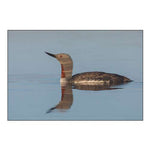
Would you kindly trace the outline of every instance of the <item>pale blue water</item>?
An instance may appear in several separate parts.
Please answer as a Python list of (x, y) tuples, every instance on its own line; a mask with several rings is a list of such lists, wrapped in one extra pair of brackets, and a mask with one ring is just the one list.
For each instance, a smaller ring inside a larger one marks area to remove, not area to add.
[[(142, 31), (9, 31), (8, 38), (8, 95), (8, 120), (143, 120), (143, 114), (142, 85), (143, 87), (142, 78)], [(61, 87), (59, 82), (60, 78), (60, 66), (58, 62), (44, 53), (46, 51), (53, 53), (67, 53), (71, 55), (74, 63), (74, 67), (73, 74), (89, 71), (100, 71), (121, 74), (135, 81), (127, 84), (115, 86), (120, 89), (113, 90), (91, 91), (72, 89), (73, 102), (69, 109), (63, 110), (54, 110), (49, 113), (46, 113), (49, 109), (57, 105), (61, 99)]]

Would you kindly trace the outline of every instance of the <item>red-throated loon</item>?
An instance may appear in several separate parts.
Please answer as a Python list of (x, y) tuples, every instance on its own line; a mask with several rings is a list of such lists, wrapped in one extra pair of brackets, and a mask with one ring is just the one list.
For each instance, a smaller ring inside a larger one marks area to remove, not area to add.
[(129, 78), (116, 74), (101, 72), (85, 72), (77, 74), (72, 76), (73, 64), (73, 62), (70, 56), (70, 55), (64, 53), (56, 54), (52, 54), (48, 52), (44, 52), (47, 54), (55, 58), (60, 62), (61, 66), (61, 83), (69, 83), (75, 86), (82, 85), (96, 85), (107, 86), (116, 85), (124, 83), (131, 82), (131, 80)]

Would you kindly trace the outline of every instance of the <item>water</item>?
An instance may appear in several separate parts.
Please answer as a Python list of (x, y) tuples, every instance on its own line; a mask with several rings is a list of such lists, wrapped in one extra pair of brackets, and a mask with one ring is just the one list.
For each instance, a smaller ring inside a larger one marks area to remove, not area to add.
[[(143, 120), (143, 114), (142, 85), (143, 87), (142, 78), (142, 31), (65, 31), (9, 31), (8, 38), (8, 51), (9, 55), (8, 60), (9, 71), (8, 76), (8, 120)], [(57, 60), (46, 55), (43, 51), (48, 51), (52, 53), (58, 53), (63, 52), (70, 54), (74, 63), (74, 67), (73, 74), (89, 71), (101, 71), (120, 74), (125, 76), (135, 81), (126, 84), (120, 85), (111, 88), (115, 88), (116, 89), (108, 90), (103, 90), (97, 91), (73, 89), (70, 87), (65, 88), (61, 86), (59, 82), (60, 78), (60, 66)], [(50, 111), (50, 109), (59, 104), (62, 109), (55, 109)]]

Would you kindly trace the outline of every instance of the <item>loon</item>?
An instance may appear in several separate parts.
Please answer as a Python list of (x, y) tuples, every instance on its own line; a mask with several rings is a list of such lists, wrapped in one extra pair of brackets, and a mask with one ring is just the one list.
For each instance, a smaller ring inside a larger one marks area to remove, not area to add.
[(128, 78), (127, 77), (112, 73), (98, 72), (99, 71), (93, 72), (85, 72), (77, 74), (76, 74), (72, 76), (73, 64), (73, 62), (71, 56), (67, 54), (63, 53), (57, 54), (53, 54), (48, 52), (44, 52), (47, 54), (55, 58), (60, 62), (61, 66), (61, 81), (60, 79), (61, 84), (71, 84), (73, 86), (89, 86), (87, 85), (93, 86), (97, 85), (102, 86), (106, 86), (117, 85), (129, 82), (133, 81)]

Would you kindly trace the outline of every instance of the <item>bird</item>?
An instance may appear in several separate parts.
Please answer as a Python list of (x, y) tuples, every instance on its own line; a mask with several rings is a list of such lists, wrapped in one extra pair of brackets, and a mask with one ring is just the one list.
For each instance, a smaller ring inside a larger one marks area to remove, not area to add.
[(105, 86), (109, 86), (122, 84), (127, 83), (132, 81), (132, 80), (124, 76), (113, 73), (108, 73), (96, 71), (92, 72), (86, 72), (80, 73), (73, 75), (72, 76), (73, 67), (73, 63), (72, 59), (70, 55), (65, 53), (53, 54), (48, 52), (44, 52), (48, 55), (58, 60), (61, 65), (61, 77), (60, 81), (62, 85), (69, 84), (70, 84), (75, 87), (84, 86), (97, 86), (97, 85), (102, 87)]

